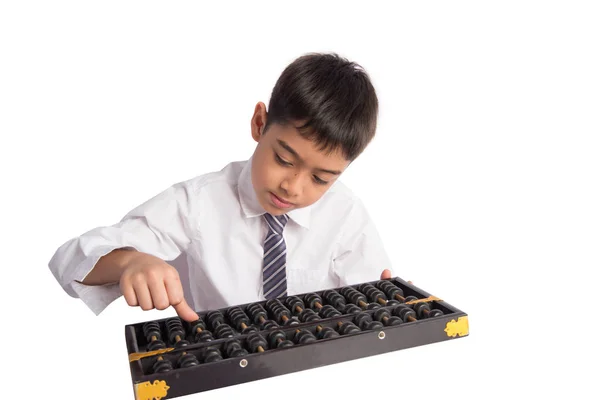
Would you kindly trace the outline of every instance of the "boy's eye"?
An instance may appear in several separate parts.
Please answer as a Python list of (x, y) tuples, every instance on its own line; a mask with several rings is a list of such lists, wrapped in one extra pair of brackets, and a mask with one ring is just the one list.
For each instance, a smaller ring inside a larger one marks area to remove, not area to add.
[(318, 176), (315, 175), (313, 176), (316, 183), (321, 185), (325, 185), (329, 182), (323, 180), (318, 177)]
[(288, 162), (287, 162), (280, 157), (276, 152), (275, 154), (275, 158), (278, 163), (284, 166), (291, 166), (292, 164)]

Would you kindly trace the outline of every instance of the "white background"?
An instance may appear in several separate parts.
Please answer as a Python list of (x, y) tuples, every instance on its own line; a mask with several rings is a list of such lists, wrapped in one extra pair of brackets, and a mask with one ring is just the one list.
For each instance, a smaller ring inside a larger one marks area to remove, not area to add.
[(311, 51), (334, 51), (363, 65), (371, 75), (382, 107), (376, 140), (342, 178), (367, 204), (389, 251), (395, 273), (469, 313), (471, 333), (469, 337), (194, 395), (190, 399), (272, 398), (305, 399), (419, 398), (478, 399), (541, 397), (598, 398), (598, 289), (600, 201), (600, 12), (593, 2), (564, 1), (442, 2), (431, 1), (381, 5), (365, 2), (210, 2), (99, 1), (12, 1), (0, 5), (0, 75), (2, 303), (1, 326), (2, 398), (54, 396), (63, 399), (130, 399), (133, 394), (124, 338), (124, 324), (173, 315), (173, 310), (148, 312), (128, 307), (121, 297), (98, 317), (60, 289), (46, 265), (57, 248), (67, 240), (97, 226), (116, 223), (127, 211), (174, 183), (249, 157), (254, 146), (249, 129), (253, 108), (258, 100), (268, 103), (270, 92), (282, 69), (296, 57)]

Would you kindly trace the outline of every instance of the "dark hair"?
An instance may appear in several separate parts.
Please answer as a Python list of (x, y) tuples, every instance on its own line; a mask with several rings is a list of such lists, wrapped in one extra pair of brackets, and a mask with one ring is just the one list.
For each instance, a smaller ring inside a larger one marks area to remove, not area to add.
[(361, 66), (335, 54), (310, 53), (299, 57), (284, 70), (274, 86), (269, 104), (265, 132), (272, 123), (286, 125), (296, 122), (305, 122), (297, 127), (302, 136), (315, 142), (320, 150), (328, 152), (340, 149), (346, 159), (352, 161), (362, 153), (374, 136), (377, 124), (378, 100), (368, 75)]

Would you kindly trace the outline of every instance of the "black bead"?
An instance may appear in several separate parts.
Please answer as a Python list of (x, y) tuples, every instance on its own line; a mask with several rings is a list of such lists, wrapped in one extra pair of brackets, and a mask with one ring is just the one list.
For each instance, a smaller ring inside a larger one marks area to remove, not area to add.
[(277, 330), (270, 333), (269, 334), (268, 338), (269, 340), (269, 344), (271, 348), (274, 348), (278, 347), (278, 344), (280, 340), (282, 341), (287, 339), (285, 334), (282, 330)]
[(324, 327), (318, 332), (317, 337), (319, 339), (325, 339), (333, 337), (338, 337), (339, 333), (332, 328), (330, 327)]
[(155, 362), (153, 366), (153, 372), (156, 373), (162, 373), (170, 371), (173, 369), (171, 362), (165, 359), (163, 359)]
[(193, 354), (189, 353), (185, 354), (184, 354), (179, 358), (178, 363), (178, 367), (181, 368), (185, 368), (198, 365), (200, 364), (198, 360)]
[(354, 324), (348, 321), (346, 321), (341, 324), (339, 328), (339, 332), (343, 335), (346, 335), (355, 333), (360, 332), (360, 328), (359, 328)]
[(203, 359), (204, 363), (208, 363), (218, 361), (223, 359), (221, 352), (217, 349), (213, 347), (207, 347), (203, 352)]
[(212, 333), (208, 331), (204, 330), (204, 331), (196, 333), (194, 338), (196, 342), (202, 343), (204, 342), (208, 342), (214, 340)]
[(354, 314), (359, 313), (363, 311), (361, 308), (354, 304), (347, 304), (346, 308), (345, 306), (344, 314)]

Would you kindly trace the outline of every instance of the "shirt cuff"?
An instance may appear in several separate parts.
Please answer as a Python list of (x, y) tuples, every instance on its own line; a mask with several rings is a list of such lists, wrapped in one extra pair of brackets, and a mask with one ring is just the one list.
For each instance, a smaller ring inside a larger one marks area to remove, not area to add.
[(122, 295), (119, 283), (113, 283), (102, 285), (86, 285), (79, 282), (83, 281), (95, 266), (101, 257), (116, 249), (128, 249), (137, 250), (131, 246), (102, 246), (95, 249), (94, 253), (85, 258), (78, 266), (70, 279), (68, 290), (73, 296), (78, 297), (98, 316), (105, 308)]
[(70, 285), (80, 299), (94, 312), (97, 317), (100, 313), (105, 309), (114, 301), (123, 295), (121, 293), (119, 284), (115, 283), (103, 285), (87, 285), (74, 281)]

